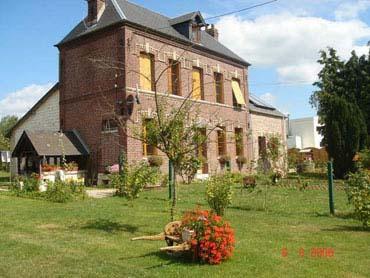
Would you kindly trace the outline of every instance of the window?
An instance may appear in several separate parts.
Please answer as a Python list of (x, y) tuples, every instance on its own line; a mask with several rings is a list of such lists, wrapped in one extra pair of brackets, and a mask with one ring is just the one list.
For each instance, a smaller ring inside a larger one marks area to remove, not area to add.
[(173, 60), (169, 60), (169, 78), (168, 76), (169, 84), (169, 92), (174, 95), (181, 95), (180, 90), (180, 68), (181, 63), (178, 61)]
[(140, 53), (140, 87), (142, 90), (151, 91), (155, 91), (155, 78), (154, 61), (154, 57), (152, 54), (144, 53)]
[(259, 157), (263, 158), (266, 157), (267, 151), (267, 146), (266, 137), (262, 136), (259, 136), (258, 139), (258, 147), (259, 147), (258, 151)]
[(223, 83), (223, 75), (220, 73), (215, 73), (214, 76), (215, 83), (216, 99), (217, 103), (224, 103)]
[(245, 100), (243, 94), (241, 90), (240, 84), (240, 80), (238, 79), (233, 78), (232, 81), (233, 99), (233, 106), (235, 107), (239, 107), (243, 105), (246, 105)]
[(143, 156), (146, 157), (150, 156), (157, 155), (157, 148), (154, 146), (150, 145), (145, 142), (147, 137), (147, 127), (150, 123), (153, 120), (151, 119), (145, 119), (143, 123)]
[(192, 98), (196, 100), (204, 100), (204, 96), (203, 77), (203, 73), (202, 69), (194, 67), (192, 73)]
[(235, 128), (235, 137), (236, 151), (236, 155), (239, 156), (244, 156), (244, 150), (243, 129), (241, 128)]
[(102, 131), (105, 132), (116, 132), (118, 131), (118, 127), (117, 122), (113, 119), (106, 119), (102, 121)]
[(221, 128), (221, 130), (218, 130), (217, 133), (218, 151), (218, 155), (220, 156), (225, 155), (227, 154), (226, 147), (226, 128)]

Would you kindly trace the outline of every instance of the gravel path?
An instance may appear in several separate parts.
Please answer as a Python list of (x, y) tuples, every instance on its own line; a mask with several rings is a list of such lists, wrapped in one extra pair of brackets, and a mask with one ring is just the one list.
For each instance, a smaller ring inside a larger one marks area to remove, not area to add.
[(116, 191), (115, 189), (91, 189), (87, 190), (86, 191), (86, 192), (89, 197), (98, 199), (103, 198), (112, 197)]

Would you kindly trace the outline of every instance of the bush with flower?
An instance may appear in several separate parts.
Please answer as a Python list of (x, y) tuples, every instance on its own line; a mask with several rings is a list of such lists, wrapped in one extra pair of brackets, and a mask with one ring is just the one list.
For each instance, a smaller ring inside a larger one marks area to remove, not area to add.
[(235, 243), (234, 232), (229, 223), (223, 220), (222, 217), (217, 215), (210, 211), (197, 209), (197, 210), (186, 213), (182, 220), (182, 226), (184, 230), (190, 231), (194, 231), (191, 240), (191, 248), (194, 258), (203, 262), (211, 264), (219, 264), (223, 261), (231, 257), (233, 252)]

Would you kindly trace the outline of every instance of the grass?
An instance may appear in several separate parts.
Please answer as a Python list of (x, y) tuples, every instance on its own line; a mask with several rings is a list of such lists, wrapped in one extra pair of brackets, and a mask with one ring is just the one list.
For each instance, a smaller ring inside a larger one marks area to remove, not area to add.
[[(169, 203), (166, 198), (168, 194), (166, 189), (155, 190), (145, 192), (131, 205), (121, 198), (92, 199), (64, 204), (54, 204), (42, 201), (16, 198), (0, 192), (1, 215), (0, 222), (0, 277), (330, 277), (370, 277), (370, 258), (369, 254), (370, 238), (370, 231), (361, 229), (359, 222), (351, 218), (343, 190), (335, 192), (335, 206), (341, 212), (339, 217), (328, 216), (328, 196), (327, 191), (286, 189), (274, 187), (268, 193), (268, 211), (263, 210), (263, 194), (248, 195), (235, 188), (233, 204), (226, 212), (226, 218), (230, 221), (236, 232), (236, 248), (233, 258), (218, 266), (213, 266), (198, 264), (185, 257), (174, 257), (158, 251), (166, 243), (145, 241), (131, 242), (132, 237), (160, 233), (169, 219)], [(204, 198), (205, 187), (199, 185), (179, 186), (178, 216), (199, 204), (207, 208)], [(314, 258), (310, 256), (310, 250), (317, 247), (334, 248), (335, 253), (333, 258)], [(282, 248), (288, 248), (288, 257), (281, 256)], [(300, 257), (298, 252), (302, 247), (305, 251), (305, 257)]]
[(5, 186), (9, 185), (10, 179), (10, 174), (11, 173), (7, 172), (0, 170), (0, 188), (1, 186)]

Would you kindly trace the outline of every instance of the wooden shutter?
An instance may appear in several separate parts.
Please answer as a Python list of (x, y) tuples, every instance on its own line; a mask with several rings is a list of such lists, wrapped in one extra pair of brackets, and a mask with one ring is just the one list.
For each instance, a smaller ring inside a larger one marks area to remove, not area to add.
[(233, 93), (237, 102), (237, 104), (242, 105), (246, 105), (245, 100), (241, 91), (240, 85), (238, 81), (233, 79), (232, 82), (232, 87)]
[(152, 91), (152, 60), (149, 54), (143, 53), (141, 53), (140, 56), (140, 88), (143, 90)]
[(202, 98), (202, 93), (201, 74), (201, 70), (197, 68), (194, 68), (192, 74), (192, 94), (192, 98), (196, 100), (201, 100)]

